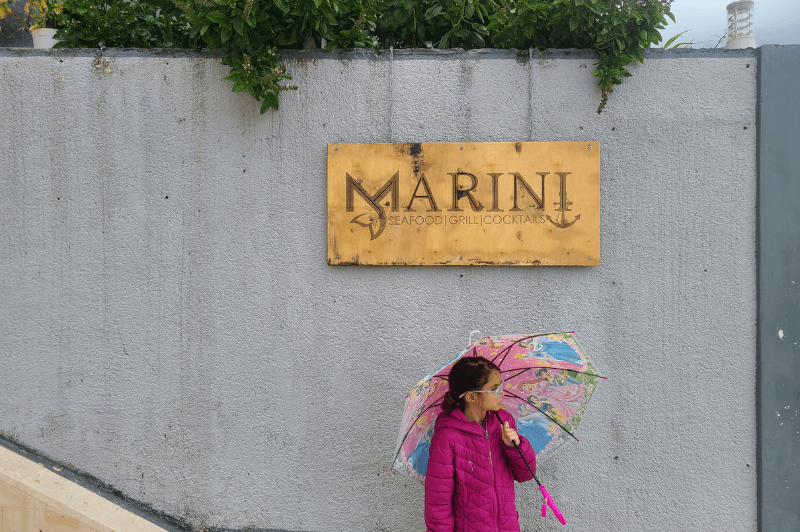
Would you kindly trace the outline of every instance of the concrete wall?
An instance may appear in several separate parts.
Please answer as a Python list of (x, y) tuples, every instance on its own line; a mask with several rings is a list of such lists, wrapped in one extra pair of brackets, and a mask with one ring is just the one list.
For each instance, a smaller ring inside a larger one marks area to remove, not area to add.
[[(0, 70), (6, 103), (0, 128), (0, 376), (0, 433), (100, 479), (134, 499), (198, 527), (331, 531), (423, 531), (423, 487), (414, 480), (388, 471), (406, 391), (465, 345), (471, 328), (492, 334), (575, 329), (595, 364), (612, 379), (599, 385), (580, 430), (581, 442), (540, 465), (541, 476), (574, 530), (754, 530), (756, 525), (756, 54), (754, 50), (652, 52), (614, 92), (601, 116), (592, 54), (572, 51), (519, 56), (513, 52), (396, 52), (392, 55), (289, 53), (288, 68), (300, 90), (283, 94), (280, 111), (258, 116), (258, 104), (245, 94), (232, 95), (218, 56), (117, 50), (45, 52), (0, 49)], [(589, 268), (395, 267), (330, 267), (326, 265), (326, 143), (338, 142), (525, 141), (601, 141), (601, 266)], [(556, 530), (559, 523), (538, 517), (540, 499), (534, 485), (517, 487), (523, 530)]]

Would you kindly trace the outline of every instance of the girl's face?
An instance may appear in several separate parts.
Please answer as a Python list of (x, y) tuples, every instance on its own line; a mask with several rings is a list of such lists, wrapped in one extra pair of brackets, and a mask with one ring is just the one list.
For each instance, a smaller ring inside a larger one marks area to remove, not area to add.
[(486, 384), (477, 391), (468, 392), (465, 396), (465, 406), (464, 411), (470, 421), (481, 421), (485, 415), (487, 411), (497, 411), (501, 409), (502, 383), (500, 372), (496, 370), (493, 370)]
[(477, 394), (480, 406), (482, 411), (497, 411), (501, 409), (501, 398), (497, 397), (498, 390), (502, 395), (502, 379), (499, 371), (493, 370), (489, 379), (487, 382), (480, 390), (486, 392), (495, 392), (493, 393), (479, 393)]

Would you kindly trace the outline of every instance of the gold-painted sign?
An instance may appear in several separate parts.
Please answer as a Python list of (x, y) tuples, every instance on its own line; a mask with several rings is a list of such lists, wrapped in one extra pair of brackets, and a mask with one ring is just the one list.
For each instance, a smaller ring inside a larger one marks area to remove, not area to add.
[(332, 265), (599, 265), (599, 142), (525, 142), (513, 143), (331, 144), (328, 148), (328, 263)]

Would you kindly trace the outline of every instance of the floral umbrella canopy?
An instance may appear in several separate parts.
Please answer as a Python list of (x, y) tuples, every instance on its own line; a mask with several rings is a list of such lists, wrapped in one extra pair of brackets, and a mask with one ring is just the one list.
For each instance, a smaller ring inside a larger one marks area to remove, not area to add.
[(596, 386), (601, 377), (573, 337), (573, 333), (558, 333), (527, 335), (487, 336), (473, 343), (438, 371), (422, 379), (407, 396), (404, 416), (396, 448), (393, 467), (408, 472), (423, 482), (427, 471), (428, 451), (433, 434), (435, 419), (442, 410), (443, 398), (448, 389), (447, 379), (451, 368), (460, 357), (479, 356), (492, 360), (500, 369), (503, 382), (503, 407), (515, 416), (517, 431), (528, 439), (536, 451), (537, 461), (552, 454), (566, 443), (577, 439), (575, 432)]

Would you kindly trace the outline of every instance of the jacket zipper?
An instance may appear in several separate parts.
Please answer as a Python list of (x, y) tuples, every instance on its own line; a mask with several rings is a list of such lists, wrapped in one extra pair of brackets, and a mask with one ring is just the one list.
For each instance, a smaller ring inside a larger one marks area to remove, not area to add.
[(499, 502), (497, 496), (494, 474), (493, 460), (492, 459), (491, 445), (488, 434), (488, 430), (484, 427), (482, 427), (484, 432), (487, 443), (489, 453), (489, 457), (491, 473), (492, 485), (492, 489), (494, 496), (494, 503), (495, 529), (499, 532)]

